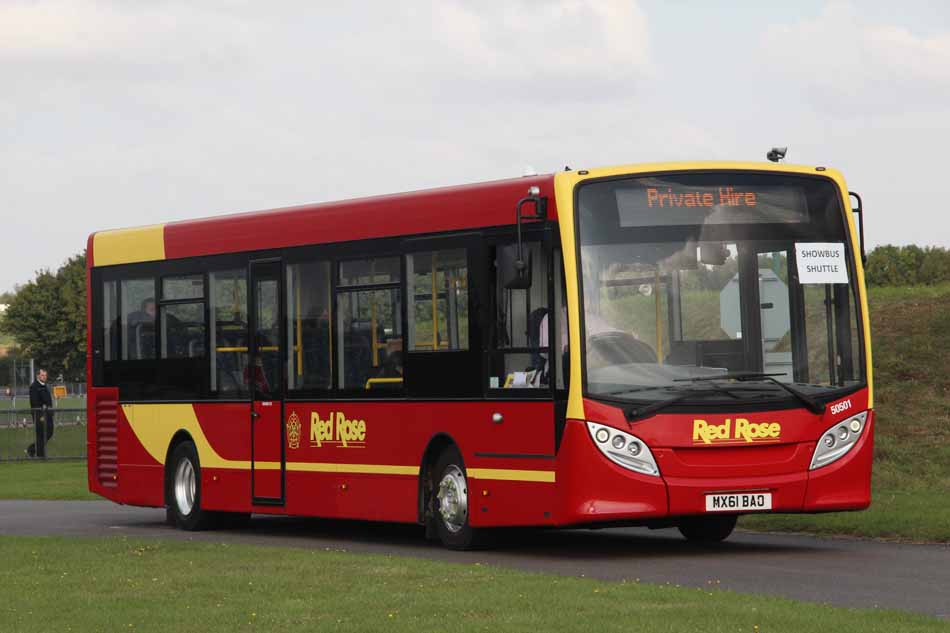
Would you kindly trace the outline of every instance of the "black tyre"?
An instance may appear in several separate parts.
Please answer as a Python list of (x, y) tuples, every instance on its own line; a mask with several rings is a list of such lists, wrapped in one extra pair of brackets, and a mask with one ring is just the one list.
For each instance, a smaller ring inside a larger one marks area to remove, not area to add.
[(460, 453), (456, 447), (452, 446), (443, 450), (432, 471), (433, 477), (431, 499), (431, 519), (435, 524), (435, 530), (443, 545), (450, 549), (462, 550), (476, 548), (482, 537), (481, 531), (471, 527), (469, 523), (470, 498), (466, 472)]
[(176, 526), (184, 530), (193, 531), (206, 529), (212, 526), (217, 518), (215, 514), (201, 509), (201, 489), (200, 466), (195, 445), (190, 442), (183, 442), (176, 447), (172, 454), (166, 473), (166, 492), (167, 518)]
[(723, 541), (730, 536), (736, 525), (738, 515), (718, 515), (714, 516), (688, 517), (679, 522), (678, 529), (687, 540), (702, 543), (714, 543)]

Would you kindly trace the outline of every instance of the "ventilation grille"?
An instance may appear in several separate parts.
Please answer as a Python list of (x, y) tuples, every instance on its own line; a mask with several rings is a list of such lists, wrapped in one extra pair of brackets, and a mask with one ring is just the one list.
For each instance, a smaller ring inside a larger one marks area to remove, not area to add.
[(101, 486), (114, 488), (118, 486), (118, 401), (111, 399), (96, 401), (96, 439), (97, 477)]

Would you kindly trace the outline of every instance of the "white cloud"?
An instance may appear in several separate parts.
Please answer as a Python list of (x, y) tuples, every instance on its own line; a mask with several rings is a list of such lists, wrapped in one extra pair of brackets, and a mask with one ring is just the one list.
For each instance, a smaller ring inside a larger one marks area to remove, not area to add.
[[(761, 40), (762, 54), (779, 81), (791, 82), (790, 88), (801, 86), (812, 103), (820, 110), (846, 118), (863, 113), (872, 114), (901, 113), (942, 110), (950, 93), (950, 28), (928, 35), (917, 34), (902, 26), (869, 22), (855, 4), (835, 2), (827, 5), (817, 16), (790, 24), (777, 25), (767, 29)], [(785, 93), (784, 97), (793, 99), (798, 95)]]
[(634, 1), (561, 0), (557, 2), (464, 3), (456, 1), (436, 3), (434, 7), (435, 36), (446, 48), (460, 54), (475, 72), (528, 79), (539, 74), (550, 74), (553, 69), (560, 73), (618, 77), (644, 73), (650, 69), (649, 37), (646, 17)]

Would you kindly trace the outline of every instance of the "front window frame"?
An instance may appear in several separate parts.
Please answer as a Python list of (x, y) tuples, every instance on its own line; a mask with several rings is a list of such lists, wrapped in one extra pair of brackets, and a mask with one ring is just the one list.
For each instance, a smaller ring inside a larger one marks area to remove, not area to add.
[[(780, 176), (816, 180), (831, 183), (837, 193), (836, 197), (839, 219), (842, 224), (849, 279), (849, 294), (854, 306), (855, 325), (859, 350), (853, 355), (860, 367), (860, 377), (855, 383), (828, 389), (812, 396), (818, 401), (826, 403), (857, 392), (868, 387), (868, 370), (866, 357), (865, 306), (859, 293), (853, 237), (847, 217), (848, 209), (841, 187), (834, 179), (824, 175), (749, 169), (681, 169), (630, 173), (584, 179), (575, 184), (572, 193), (574, 242), (578, 294), (579, 336), (580, 385), (583, 398), (624, 406), (639, 403), (636, 399), (618, 398), (588, 391), (586, 318), (580, 218), (580, 192), (583, 187), (596, 183), (675, 175), (724, 175), (731, 174)], [(671, 406), (670, 410), (684, 412), (711, 411), (751, 411), (801, 408), (801, 402), (790, 395), (760, 402), (748, 401), (684, 400)], [(659, 234), (677, 235), (689, 226), (651, 226), (646, 228)], [(643, 243), (660, 240), (648, 237)]]

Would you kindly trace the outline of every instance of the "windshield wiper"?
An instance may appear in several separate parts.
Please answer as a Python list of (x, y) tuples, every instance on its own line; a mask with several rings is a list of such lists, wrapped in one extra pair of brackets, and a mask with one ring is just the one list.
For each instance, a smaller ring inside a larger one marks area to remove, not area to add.
[(813, 413), (820, 414), (825, 411), (825, 405), (792, 385), (777, 380), (774, 376), (783, 376), (787, 374), (781, 373), (739, 372), (674, 380), (674, 382), (700, 382), (718, 380), (734, 380), (740, 382), (755, 380), (765, 380), (778, 386), (799, 400)]
[(596, 395), (600, 397), (612, 397), (629, 393), (636, 393), (646, 391), (652, 391), (667, 390), (671, 388), (667, 385), (662, 386), (630, 388), (614, 391), (598, 393)]
[(691, 397), (719, 393), (723, 393), (735, 398), (736, 396), (730, 392), (729, 388), (725, 387), (721, 387), (713, 385), (709, 388), (700, 390), (688, 390), (666, 399), (662, 400), (637, 408), (631, 408), (626, 411), (627, 422), (631, 422), (646, 418), (674, 404)]

